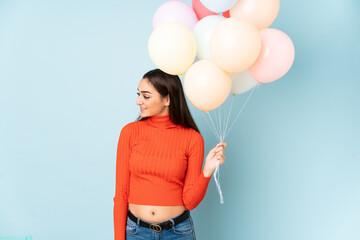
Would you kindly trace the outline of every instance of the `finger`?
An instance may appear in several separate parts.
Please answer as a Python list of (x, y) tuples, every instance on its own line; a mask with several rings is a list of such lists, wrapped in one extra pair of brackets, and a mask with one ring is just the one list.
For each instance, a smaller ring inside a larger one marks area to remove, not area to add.
[(214, 148), (209, 151), (212, 152), (216, 153), (217, 147), (216, 145)]
[(214, 155), (220, 155), (225, 156), (225, 152), (222, 150), (221, 150), (215, 153), (217, 154)]
[(219, 165), (221, 165), (226, 161), (224, 159), (219, 159)]
[(217, 146), (215, 146), (211, 151), (215, 154), (224, 148)]
[(227, 145), (227, 143), (226, 142), (220, 142), (218, 145), (223, 147), (224, 149)]
[(215, 155), (215, 156), (219, 156), (224, 157), (225, 155), (224, 151), (218, 151)]
[(224, 149), (223, 145), (219, 145), (215, 148), (220, 149)]
[(227, 143), (223, 142), (221, 142), (219, 143), (215, 146), (221, 148), (225, 149), (225, 148), (227, 145)]
[(220, 161), (219, 165), (223, 165), (221, 164), (225, 163), (225, 159), (224, 159), (220, 160)]
[(219, 152), (223, 152), (224, 153), (225, 152), (223, 148), (222, 147), (218, 147), (215, 152), (218, 153)]

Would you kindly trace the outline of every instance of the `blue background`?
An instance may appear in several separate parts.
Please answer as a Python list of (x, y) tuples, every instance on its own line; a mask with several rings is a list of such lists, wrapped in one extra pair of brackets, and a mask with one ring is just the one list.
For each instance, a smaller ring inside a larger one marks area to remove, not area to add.
[[(0, 237), (19, 237), (32, 236), (33, 240), (88, 239), (113, 239), (113, 221), (112, 214), (115, 179), (115, 162), (117, 142), (121, 128), (136, 118), (139, 111), (135, 104), (137, 85), (143, 74), (154, 67), (147, 51), (147, 42), (152, 30), (152, 16), (162, 1), (90, 1), (0, 0)], [(299, 1), (281, 1), (280, 13), (272, 26), (287, 33), (294, 42), (296, 53), (295, 61), (291, 69), (282, 79), (262, 86), (255, 91), (244, 111), (227, 138), (226, 162), (221, 168), (221, 183), (226, 204), (221, 205), (212, 179), (203, 202), (192, 212), (198, 239), (295, 240), (360, 240), (360, 96), (359, 69), (360, 4), (357, 0)], [(191, 106), (192, 113), (205, 139), (206, 152), (218, 142), (198, 110)]]

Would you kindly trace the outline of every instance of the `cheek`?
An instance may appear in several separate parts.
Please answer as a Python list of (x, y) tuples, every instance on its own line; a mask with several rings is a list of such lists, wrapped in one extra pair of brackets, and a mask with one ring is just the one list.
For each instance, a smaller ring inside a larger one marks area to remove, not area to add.
[(150, 107), (155, 109), (156, 108), (160, 108), (161, 104), (161, 102), (157, 100), (153, 99), (152, 99), (150, 100), (149, 100), (147, 104), (149, 105), (147, 106), (152, 106)]
[(146, 99), (148, 100), (144, 101), (144, 104), (147, 109), (153, 109), (154, 108), (154, 104), (152, 100), (150, 99)]

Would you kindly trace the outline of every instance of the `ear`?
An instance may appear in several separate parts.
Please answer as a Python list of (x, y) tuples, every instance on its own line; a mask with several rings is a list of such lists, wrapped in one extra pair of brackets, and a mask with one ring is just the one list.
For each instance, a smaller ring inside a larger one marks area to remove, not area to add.
[(170, 103), (170, 99), (169, 94), (164, 98), (165, 102), (165, 106), (168, 107), (169, 107)]

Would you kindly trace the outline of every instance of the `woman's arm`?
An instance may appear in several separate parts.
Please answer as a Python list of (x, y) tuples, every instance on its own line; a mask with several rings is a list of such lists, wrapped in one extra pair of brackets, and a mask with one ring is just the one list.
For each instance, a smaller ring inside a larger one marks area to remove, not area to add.
[(188, 165), (186, 173), (183, 194), (183, 200), (185, 207), (189, 210), (191, 210), (198, 206), (204, 197), (206, 193), (207, 188), (212, 175), (216, 167), (217, 161), (220, 160), (220, 165), (224, 163), (225, 159), (224, 149), (227, 144), (225, 143), (220, 143), (214, 148), (210, 151), (206, 158), (206, 162), (203, 171), (201, 171), (203, 163), (204, 153), (204, 141), (200, 133), (196, 132), (192, 137), (190, 141), (188, 156)]
[(203, 162), (204, 156), (204, 141), (202, 137), (199, 132), (195, 132), (191, 138), (189, 146), (187, 155), (188, 159), (188, 163), (186, 173), (184, 184), (183, 193), (183, 200), (185, 207), (189, 210), (191, 210), (198, 206), (199, 203), (201, 202), (205, 195), (211, 176), (205, 177), (202, 171)]
[(128, 207), (129, 185), (130, 179), (129, 162), (131, 143), (130, 145), (131, 132), (132, 132), (129, 126), (127, 124), (122, 130), (119, 138), (117, 150), (116, 165), (116, 183), (113, 214), (114, 214), (114, 234), (115, 240), (125, 240), (126, 228), (126, 222)]

